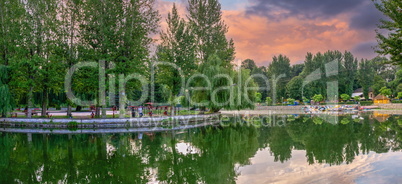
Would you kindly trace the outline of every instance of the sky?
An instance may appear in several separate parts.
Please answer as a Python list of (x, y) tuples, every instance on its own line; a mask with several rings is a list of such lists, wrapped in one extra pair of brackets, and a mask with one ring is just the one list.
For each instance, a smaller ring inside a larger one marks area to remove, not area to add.
[[(236, 60), (252, 59), (260, 66), (266, 66), (272, 61), (272, 57), (276, 55), (283, 54), (290, 58), (292, 64), (301, 63), (303, 62), (307, 52), (315, 53), (330, 50), (350, 51), (359, 59), (363, 58), (367, 59), (371, 59), (377, 55), (373, 48), (377, 43), (375, 36), (375, 32), (380, 19), (384, 18), (381, 12), (377, 10), (371, 0), (220, 0), (222, 7), (223, 19), (229, 27), (228, 38), (233, 38), (236, 49)], [(158, 0), (157, 5), (162, 17), (165, 17), (171, 9), (173, 1), (179, 6), (179, 10), (184, 17), (186, 10), (186, 0)], [(164, 18), (161, 23), (164, 28)]]

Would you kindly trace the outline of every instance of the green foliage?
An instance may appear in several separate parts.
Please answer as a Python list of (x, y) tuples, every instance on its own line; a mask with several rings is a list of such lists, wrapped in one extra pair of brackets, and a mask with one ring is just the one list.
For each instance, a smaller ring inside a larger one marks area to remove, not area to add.
[(277, 98), (272, 100), (279, 101), (279, 99), (286, 98), (286, 84), (290, 79), (290, 62), (289, 58), (283, 55), (278, 55), (280, 56), (275, 56), (273, 57), (273, 61), (271, 63), (268, 67), (268, 71), (267, 72), (272, 81), (272, 86), (275, 86), (275, 88), (272, 88), (277, 90), (271, 92), (275, 95), (271, 95), (273, 96), (277, 96), (275, 97)]
[(302, 92), (303, 78), (300, 76), (296, 76), (289, 81), (286, 86), (286, 90), (289, 97), (300, 100), (302, 99)]
[(402, 99), (402, 92), (398, 92), (397, 98), (400, 99)]
[(357, 77), (358, 81), (358, 83), (362, 86), (363, 90), (363, 94), (365, 99), (369, 99), (369, 89), (374, 83), (374, 77), (375, 73), (373, 63), (373, 61), (366, 60), (362, 60), (359, 64), (359, 68)]
[(167, 62), (173, 64), (179, 68), (175, 68), (171, 66), (163, 65), (158, 65), (157, 78), (158, 82), (167, 86), (171, 92), (174, 96), (178, 95), (183, 87), (181, 83), (183, 78), (188, 78), (194, 72), (197, 67), (196, 58), (196, 48), (194, 35), (191, 34), (191, 30), (189, 24), (183, 19), (179, 15), (177, 11), (176, 5), (174, 3), (172, 10), (168, 15), (166, 20), (167, 26), (167, 30), (160, 33), (161, 43), (158, 47), (157, 52), (157, 58), (159, 62)]
[(234, 57), (235, 50), (233, 40), (228, 41), (226, 37), (226, 33), (228, 32), (228, 27), (222, 19), (221, 5), (218, 0), (188, 0), (188, 20), (193, 33), (195, 37), (197, 54), (201, 63), (205, 63), (213, 55), (217, 55), (222, 61), (222, 65), (225, 67), (231, 67), (231, 61), (233, 61)]
[(361, 97), (360, 99), (360, 96), (356, 96), (352, 98), (356, 101), (360, 101)]
[(189, 107), (189, 102), (186, 97), (187, 96), (180, 96), (179, 98), (178, 96), (180, 104), (184, 107)]
[(383, 87), (379, 90), (380, 94), (381, 94), (388, 97), (388, 95), (389, 97), (392, 93), (391, 89), (388, 89), (387, 87)]
[(13, 101), (12, 96), (10, 92), (8, 84), (7, 84), (9, 80), (8, 74), (8, 70), (6, 66), (2, 65), (0, 65), (0, 116), (6, 117), (5, 116), (10, 112), (12, 112), (14, 106), (13, 105)]
[(293, 105), (295, 101), (295, 99), (289, 98), (287, 100), (288, 104)]
[(272, 105), (272, 98), (270, 97), (266, 97), (265, 102), (268, 106), (271, 105)]
[(315, 102), (320, 102), (324, 100), (324, 99), (323, 95), (319, 94), (315, 94), (312, 98), (314, 101)]
[(304, 97), (302, 99), (304, 103), (309, 103), (310, 100), (308, 98)]
[(261, 103), (262, 99), (262, 94), (258, 92), (256, 92), (255, 95), (255, 102), (260, 103)]
[(402, 2), (399, 0), (382, 0), (380, 1), (374, 1), (375, 5), (386, 17), (386, 19), (381, 20), (381, 24), (377, 27), (387, 31), (376, 31), (378, 44), (377, 52), (383, 55), (391, 55), (391, 62), (395, 64), (402, 64), (402, 38), (401, 40), (402, 34), (402, 28), (401, 30), (402, 18), (401, 14)]
[(380, 76), (379, 75), (375, 75), (374, 78), (374, 84), (372, 86), (373, 89), (375, 94), (377, 95), (380, 94), (380, 89), (384, 87), (385, 86), (387, 86), (387, 82)]
[[(216, 55), (212, 55), (206, 62), (201, 64), (199, 70), (206, 78), (198, 78), (194, 87), (206, 87), (209, 89), (203, 90), (196, 90), (193, 96), (194, 100), (198, 103), (206, 103), (206, 106), (213, 112), (218, 112), (221, 108), (230, 109), (235, 109), (237, 110), (247, 108), (254, 108), (255, 96), (256, 90), (247, 90), (245, 86), (256, 88), (257, 86), (253, 80), (249, 81), (248, 85), (246, 80), (250, 75), (250, 71), (246, 70), (234, 71), (226, 67), (223, 61)], [(238, 78), (240, 74), (240, 78)]]
[(242, 60), (241, 67), (241, 68), (246, 69), (248, 69), (252, 72), (255, 68), (256, 70), (257, 66), (254, 61), (255, 60), (247, 59), (243, 61)]
[(350, 100), (351, 97), (347, 94), (341, 94), (340, 97), (345, 101), (346, 101)]

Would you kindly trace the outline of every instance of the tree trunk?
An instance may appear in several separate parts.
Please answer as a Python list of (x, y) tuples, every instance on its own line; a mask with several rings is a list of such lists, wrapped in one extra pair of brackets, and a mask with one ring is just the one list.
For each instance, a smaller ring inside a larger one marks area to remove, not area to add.
[(43, 94), (42, 105), (41, 116), (44, 117), (46, 116), (47, 107), (48, 99), (48, 93), (47, 89), (45, 89), (43, 90)]
[(100, 118), (100, 111), (101, 107), (97, 105), (96, 104), (95, 111), (95, 116), (96, 118)]
[(27, 117), (30, 118), (32, 117), (32, 110), (33, 102), (32, 104), (33, 96), (33, 87), (30, 87), (30, 89), (28, 95), (28, 103), (27, 101), (28, 106), (27, 113)]
[(107, 117), (106, 108), (101, 107), (101, 110), (102, 118), (106, 118)]
[(72, 117), (72, 108), (70, 104), (68, 104), (67, 111), (67, 117)]

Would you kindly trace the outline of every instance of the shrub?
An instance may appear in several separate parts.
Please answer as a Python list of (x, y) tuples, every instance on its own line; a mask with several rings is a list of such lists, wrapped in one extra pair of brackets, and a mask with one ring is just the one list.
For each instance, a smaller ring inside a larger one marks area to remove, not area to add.
[(346, 101), (350, 100), (351, 97), (347, 94), (341, 94), (340, 97), (345, 101)]
[(288, 104), (289, 104), (293, 105), (295, 101), (295, 99), (289, 98), (287, 100)]
[(321, 94), (317, 94), (313, 96), (312, 99), (316, 102), (320, 102), (324, 100), (324, 98)]
[(271, 97), (266, 97), (266, 104), (268, 105), (272, 105), (272, 101)]

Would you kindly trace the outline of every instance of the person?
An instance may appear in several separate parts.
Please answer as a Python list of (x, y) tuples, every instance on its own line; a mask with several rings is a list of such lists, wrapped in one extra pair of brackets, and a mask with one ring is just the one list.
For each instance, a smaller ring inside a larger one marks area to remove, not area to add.
[(139, 116), (140, 117), (144, 116), (143, 115), (143, 111), (142, 106), (139, 106), (138, 110)]

